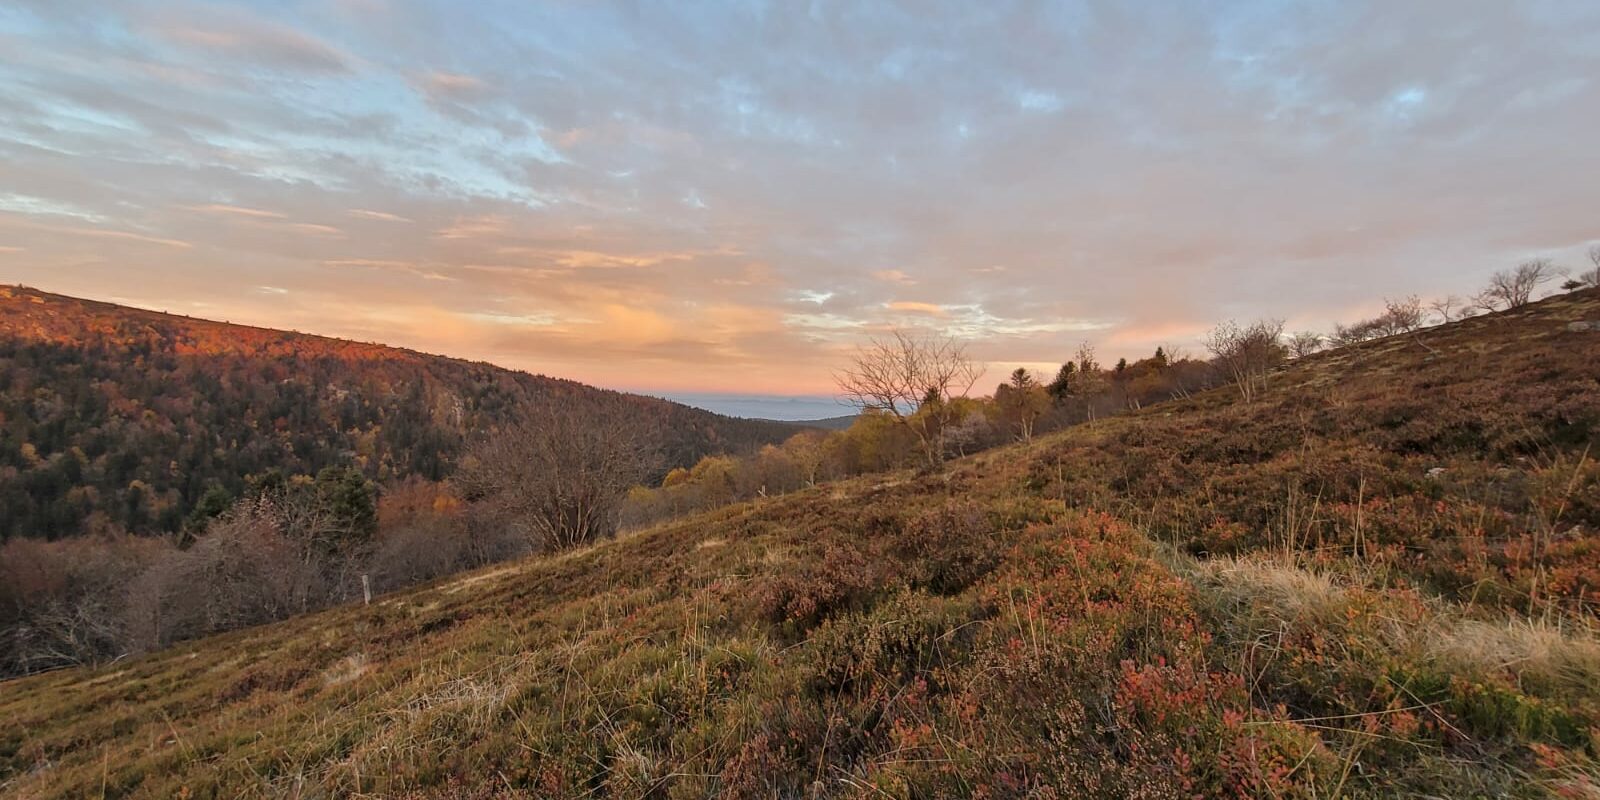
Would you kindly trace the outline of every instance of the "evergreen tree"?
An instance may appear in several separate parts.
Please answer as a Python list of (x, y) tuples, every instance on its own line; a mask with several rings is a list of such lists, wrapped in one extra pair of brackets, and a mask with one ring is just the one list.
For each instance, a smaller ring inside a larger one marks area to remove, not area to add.
[(197, 502), (185, 520), (183, 526), (183, 540), (187, 542), (204, 531), (210, 520), (221, 515), (232, 505), (234, 498), (226, 488), (214, 484), (207, 489)]
[(1076, 368), (1076, 363), (1069, 361), (1062, 365), (1053, 381), (1047, 387), (1047, 391), (1056, 403), (1064, 403), (1073, 393), (1072, 386)]
[(355, 468), (328, 466), (319, 471), (314, 484), (318, 502), (339, 521), (344, 524), (355, 538), (364, 541), (370, 539), (377, 529), (376, 487)]

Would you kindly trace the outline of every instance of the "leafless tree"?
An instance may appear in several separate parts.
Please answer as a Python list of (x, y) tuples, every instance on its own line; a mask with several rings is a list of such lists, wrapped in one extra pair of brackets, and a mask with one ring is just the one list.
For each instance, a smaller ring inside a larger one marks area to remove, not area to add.
[(1324, 343), (1324, 336), (1311, 331), (1301, 331), (1293, 334), (1288, 338), (1286, 344), (1290, 355), (1295, 359), (1303, 358), (1320, 350)]
[(1448, 323), (1458, 321), (1472, 315), (1473, 305), (1454, 295), (1450, 295), (1443, 298), (1436, 299), (1430, 302), (1429, 307), (1437, 315), (1440, 323)]
[(983, 368), (967, 356), (964, 345), (949, 337), (920, 337), (896, 330), (890, 337), (875, 340), (859, 349), (850, 367), (836, 374), (835, 379), (846, 402), (864, 411), (875, 410), (890, 416), (914, 433), (929, 468), (936, 468), (944, 460), (947, 431), (956, 420), (957, 411), (950, 401), (966, 394), (982, 375)]
[(1600, 286), (1600, 243), (1590, 246), (1587, 252), (1588, 259), (1593, 267), (1590, 271), (1580, 273), (1576, 279), (1582, 286), (1593, 287)]
[(301, 497), (288, 493), (243, 500), (211, 523), (191, 548), (172, 551), (134, 579), (128, 593), (129, 632), (134, 649), (149, 650), (182, 640), (275, 620), (327, 604), (334, 584), (325, 571), (330, 567), (312, 534), (331, 527), (322, 521), (302, 530), (288, 530), (287, 525), (305, 525), (316, 512), (299, 509)]
[(1106, 388), (1106, 380), (1097, 361), (1096, 347), (1093, 343), (1085, 341), (1079, 344), (1074, 359), (1078, 367), (1071, 378), (1072, 395), (1082, 401), (1087, 419), (1094, 421), (1097, 415), (1097, 400)]
[(1413, 332), (1423, 327), (1425, 319), (1422, 302), (1415, 294), (1396, 299), (1385, 299), (1385, 312), (1379, 319), (1389, 335)]
[(1490, 284), (1476, 298), (1478, 305), (1488, 311), (1519, 308), (1531, 302), (1536, 288), (1556, 278), (1557, 272), (1549, 259), (1540, 258), (1525, 261), (1513, 269), (1497, 272), (1491, 277)]
[(959, 456), (964, 456), (969, 452), (983, 447), (994, 439), (995, 434), (994, 427), (987, 416), (975, 408), (968, 408), (958, 414), (957, 418), (950, 424), (946, 437), (948, 446)]
[(461, 497), (471, 502), (483, 504), (497, 512), (506, 524), (521, 526), (534, 549), (553, 550), (584, 544), (616, 533), (622, 503), (629, 489), (646, 478), (658, 463), (659, 448), (641, 424), (621, 418), (598, 419), (560, 404), (546, 404), (507, 428), (493, 433), (473, 446), (452, 478)]
[(1281, 342), (1283, 324), (1282, 320), (1262, 320), (1245, 327), (1231, 321), (1219, 325), (1205, 338), (1205, 345), (1212, 354), (1217, 368), (1240, 390), (1243, 401), (1252, 402), (1260, 390), (1265, 388), (1268, 373), (1284, 359), (1285, 349)]

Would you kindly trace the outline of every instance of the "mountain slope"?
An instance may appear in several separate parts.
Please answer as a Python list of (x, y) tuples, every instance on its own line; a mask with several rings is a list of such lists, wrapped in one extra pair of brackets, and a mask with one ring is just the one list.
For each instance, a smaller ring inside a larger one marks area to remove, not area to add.
[(827, 430), (846, 430), (857, 421), (858, 416), (853, 414), (833, 417), (793, 421), (793, 424)]
[(752, 451), (803, 429), (790, 424), (729, 418), (667, 401), (598, 389), (578, 383), (390, 347), (168, 315), (19, 288), (0, 287), (0, 509), (0, 539), (16, 535), (53, 538), (100, 526), (100, 518), (138, 532), (173, 530), (212, 484), (239, 494), (247, 476), (270, 470), (310, 474), (331, 463), (357, 463), (374, 479), (445, 476), (466, 438), (497, 426), (529, 404), (573, 404), (599, 419), (644, 419), (663, 436), (668, 466), (691, 464), (705, 454)]
[(1277, 374), (1255, 404), (1240, 403), (1224, 389), (961, 460), (937, 475), (876, 475), (712, 512), (577, 551), (493, 569), (381, 600), (210, 639), (100, 669), (62, 671), (0, 685), (0, 783), (17, 796), (328, 796), (565, 797), (1592, 796), (1599, 786), (1600, 656), (1592, 599), (1600, 588), (1600, 376), (1600, 334), (1567, 326), (1600, 317), (1600, 293), (1589, 290), (1506, 313), (1311, 357)]

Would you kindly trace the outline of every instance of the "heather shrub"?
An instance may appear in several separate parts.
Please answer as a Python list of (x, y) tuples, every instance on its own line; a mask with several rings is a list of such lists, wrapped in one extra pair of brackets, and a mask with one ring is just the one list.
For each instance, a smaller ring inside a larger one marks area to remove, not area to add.
[(797, 569), (769, 578), (757, 594), (757, 605), (771, 621), (786, 624), (803, 631), (813, 627), (827, 616), (840, 611), (865, 608), (880, 590), (884, 578), (883, 565), (849, 543), (829, 542), (816, 559), (809, 559)]
[(951, 504), (912, 518), (893, 540), (893, 553), (904, 562), (905, 575), (912, 585), (940, 594), (952, 594), (962, 591), (992, 571), (998, 564), (1004, 551), (1001, 535), (983, 510), (973, 504)]

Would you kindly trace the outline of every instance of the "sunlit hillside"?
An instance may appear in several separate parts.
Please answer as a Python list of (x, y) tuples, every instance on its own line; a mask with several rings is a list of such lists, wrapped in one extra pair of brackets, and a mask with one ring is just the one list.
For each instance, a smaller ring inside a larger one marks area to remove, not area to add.
[(0, 684), (0, 787), (13, 796), (817, 797), (1596, 796), (1600, 787), (1600, 642), (1594, 626), (1600, 567), (1600, 336), (1600, 291), (1586, 290), (1505, 312), (1309, 356), (1272, 375), (1253, 403), (1224, 388), (951, 462), (938, 473), (867, 476), (698, 515), (555, 556), (533, 558), (356, 605), (191, 643), (95, 669), (66, 670)]
[(252, 477), (271, 471), (310, 475), (329, 465), (353, 465), (374, 481), (387, 482), (412, 477), (434, 481), (449, 475), (468, 440), (540, 406), (570, 408), (597, 421), (630, 419), (647, 426), (661, 445), (664, 468), (691, 465), (707, 454), (751, 452), (803, 429), (795, 425), (729, 418), (668, 401), (604, 390), (579, 383), (392, 347), (164, 314), (15, 287), (0, 287), (0, 500), (0, 541), (12, 536), (56, 538), (112, 527), (139, 533), (175, 532), (213, 488), (239, 497)]

